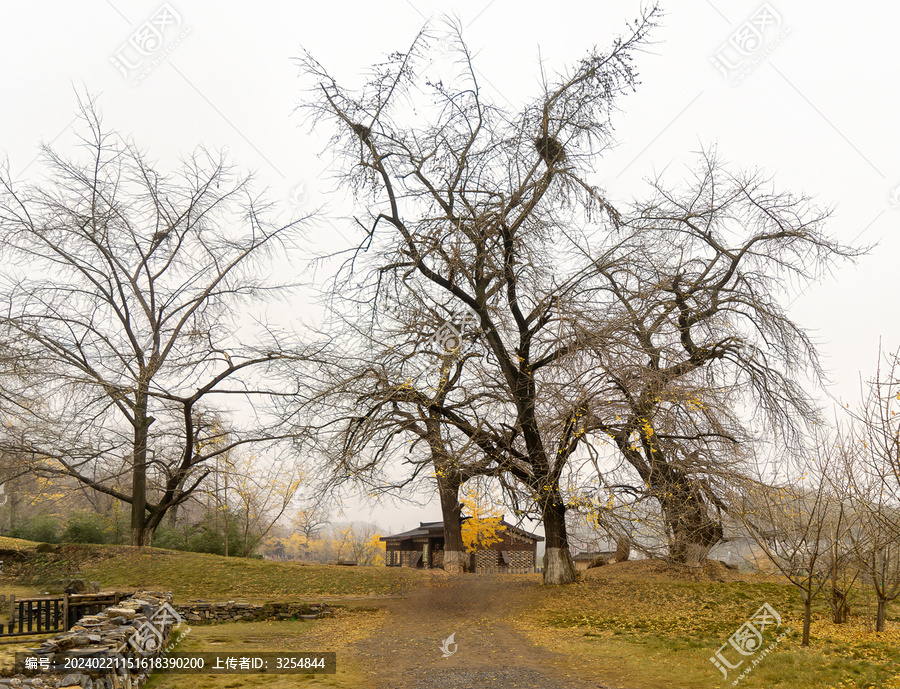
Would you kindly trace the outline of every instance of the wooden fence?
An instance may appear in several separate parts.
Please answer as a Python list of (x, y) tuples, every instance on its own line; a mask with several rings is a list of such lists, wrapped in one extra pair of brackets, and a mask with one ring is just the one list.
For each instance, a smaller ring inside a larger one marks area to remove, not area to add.
[(6, 624), (0, 623), (0, 636), (15, 636), (66, 631), (84, 615), (95, 614), (110, 606), (117, 604), (119, 600), (131, 594), (117, 592), (110, 594), (65, 594), (55, 597), (17, 598), (11, 595), (9, 602), (8, 620)]

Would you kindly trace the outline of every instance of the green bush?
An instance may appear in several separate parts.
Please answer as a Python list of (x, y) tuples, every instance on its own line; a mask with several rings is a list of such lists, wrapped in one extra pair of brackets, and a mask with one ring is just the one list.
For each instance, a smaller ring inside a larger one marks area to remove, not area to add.
[(161, 526), (155, 531), (152, 543), (153, 547), (157, 547), (174, 550), (187, 550), (186, 545), (186, 539), (184, 529), (175, 527)]
[(65, 529), (60, 538), (61, 542), (72, 543), (86, 543), (101, 544), (107, 542), (106, 525), (105, 520), (99, 515), (92, 513), (75, 512), (69, 515)]
[(59, 525), (56, 519), (50, 515), (38, 515), (24, 520), (10, 529), (8, 535), (13, 538), (19, 538), (33, 541), (49, 543), (55, 543), (59, 542), (58, 531)]
[[(156, 530), (152, 543), (153, 547), (225, 555), (225, 521), (221, 512), (217, 515), (212, 512), (206, 514), (198, 523), (183, 527), (160, 527)], [(228, 534), (228, 555), (237, 557), (242, 551), (243, 544), (239, 528), (241, 517), (232, 511), (229, 515)]]

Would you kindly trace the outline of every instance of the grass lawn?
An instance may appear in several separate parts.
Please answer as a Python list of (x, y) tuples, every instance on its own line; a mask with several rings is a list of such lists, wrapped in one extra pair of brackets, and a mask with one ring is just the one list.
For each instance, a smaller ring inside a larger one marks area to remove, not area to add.
[(230, 652), (253, 651), (317, 652), (332, 651), (337, 654), (337, 674), (309, 675), (292, 674), (274, 675), (233, 674), (207, 675), (155, 674), (145, 688), (150, 689), (172, 689), (189, 685), (194, 689), (224, 689), (263, 686), (274, 689), (287, 689), (291, 687), (327, 687), (337, 689), (357, 689), (366, 686), (363, 670), (343, 653), (348, 645), (375, 632), (384, 620), (384, 613), (372, 610), (339, 610), (334, 618), (311, 621), (249, 622), (206, 626), (194, 625), (176, 648), (178, 652), (223, 651)]
[(58, 546), (54, 552), (34, 552), (33, 543), (18, 541), (30, 545), (29, 561), (20, 567), (16, 580), (11, 580), (12, 567), (7, 568), (1, 585), (17, 586), (21, 591), (35, 593), (53, 589), (61, 579), (77, 576), (88, 581), (98, 581), (103, 589), (140, 589), (172, 591), (178, 602), (200, 597), (211, 600), (295, 600), (299, 597), (398, 595), (409, 589), (422, 576), (413, 571), (382, 567), (351, 567), (316, 565), (242, 558), (227, 558), (215, 555), (182, 552), (156, 548), (136, 548), (128, 546), (76, 545)]
[[(733, 581), (691, 581), (672, 576), (654, 576), (645, 564), (634, 562), (593, 571), (572, 587), (542, 588), (533, 608), (518, 617), (515, 625), (536, 643), (577, 659), (577, 665), (602, 667), (608, 680), (626, 686), (649, 688), (730, 686), (754, 658), (750, 657), (738, 670), (730, 670), (727, 681), (709, 660), (729, 637), (766, 602), (783, 616), (779, 634), (788, 627), (794, 629), (737, 684), (743, 687), (778, 687), (801, 689), (900, 687), (900, 620), (889, 614), (888, 631), (877, 635), (871, 626), (875, 608), (867, 603), (863, 590), (857, 596), (856, 614), (848, 624), (833, 625), (824, 595), (815, 605), (810, 648), (800, 646), (803, 614), (801, 598), (794, 587), (759, 576), (734, 577)], [(732, 649), (724, 654), (734, 664), (742, 657)], [(776, 640), (767, 632), (762, 648)]]
[[(526, 589), (525, 606), (509, 622), (535, 643), (570, 657), (573, 667), (594, 668), (598, 681), (631, 689), (728, 687), (749, 662), (730, 672), (727, 682), (708, 659), (766, 602), (782, 615), (782, 630), (789, 626), (794, 629), (740, 681), (738, 686), (830, 689), (871, 688), (900, 689), (900, 625), (896, 604), (889, 605), (887, 631), (877, 635), (872, 629), (873, 607), (867, 589), (861, 588), (852, 604), (854, 615), (846, 625), (832, 625), (824, 595), (815, 602), (811, 648), (801, 648), (802, 604), (798, 591), (786, 583), (760, 575), (696, 577), (674, 569), (663, 571), (649, 563), (631, 562), (593, 570), (571, 587), (543, 587), (535, 575), (533, 588)], [(74, 575), (100, 582), (105, 589), (143, 588), (174, 591), (176, 602), (199, 598), (210, 600), (313, 600), (398, 594), (437, 581), (431, 574), (401, 568), (317, 566), (115, 546), (65, 546), (53, 552), (32, 552), (14, 576), (13, 567), (5, 567), (0, 592), (19, 596), (45, 591), (52, 581)], [(342, 610), (335, 618), (312, 621), (241, 623), (210, 626), (195, 625), (178, 650), (336, 651), (338, 655), (338, 675), (317, 676), (283, 675), (157, 676), (150, 689), (190, 685), (198, 689), (220, 689), (261, 684), (277, 688), (293, 686), (364, 687), (363, 671), (345, 651), (353, 641), (374, 634), (387, 617), (384, 612)], [(33, 551), (36, 544), (0, 538), (0, 548)], [(736, 663), (734, 651), (725, 654)], [(767, 635), (764, 647), (774, 640)]]

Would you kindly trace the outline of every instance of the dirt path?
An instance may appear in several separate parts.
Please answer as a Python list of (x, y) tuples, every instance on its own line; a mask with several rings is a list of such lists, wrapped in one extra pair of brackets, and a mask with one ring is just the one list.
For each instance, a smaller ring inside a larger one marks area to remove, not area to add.
[[(389, 611), (388, 619), (373, 636), (353, 645), (350, 654), (354, 662), (367, 666), (372, 688), (383, 689), (510, 689), (597, 689), (605, 686), (580, 679), (579, 669), (568, 664), (565, 658), (534, 645), (513, 630), (505, 619), (526, 604), (529, 595), (534, 593), (535, 583), (500, 575), (436, 576), (431, 585), (418, 589), (399, 599), (382, 601), (379, 606)], [(441, 645), (447, 648), (446, 658)]]

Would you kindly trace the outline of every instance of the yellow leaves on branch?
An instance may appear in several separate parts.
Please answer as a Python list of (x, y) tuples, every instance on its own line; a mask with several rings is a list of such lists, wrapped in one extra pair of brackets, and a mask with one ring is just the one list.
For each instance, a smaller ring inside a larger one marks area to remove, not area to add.
[(503, 516), (493, 495), (488, 492), (466, 486), (463, 490), (460, 499), (463, 511), (470, 517), (463, 522), (461, 527), (463, 543), (467, 552), (474, 552), (486, 549), (497, 543), (502, 542), (505, 529), (502, 525)]

